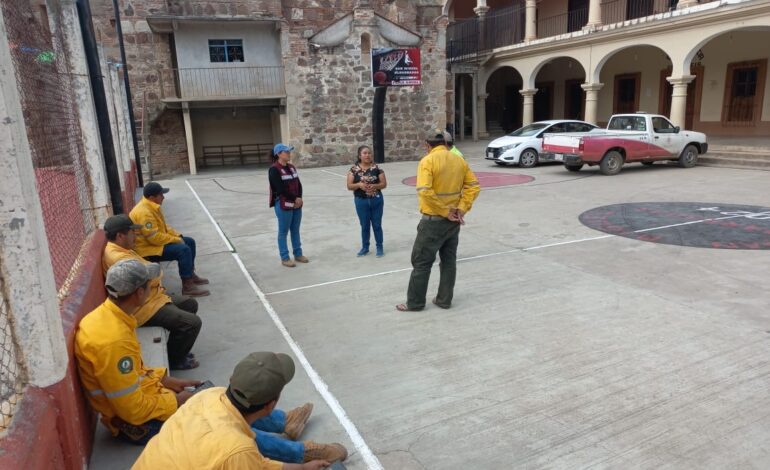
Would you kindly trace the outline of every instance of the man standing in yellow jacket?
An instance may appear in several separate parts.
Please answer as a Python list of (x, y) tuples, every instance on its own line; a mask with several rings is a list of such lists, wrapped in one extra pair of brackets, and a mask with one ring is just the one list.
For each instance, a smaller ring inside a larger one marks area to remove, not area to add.
[(163, 188), (159, 183), (149, 182), (143, 189), (143, 198), (132, 210), (129, 215), (132, 220), (141, 226), (141, 233), (136, 242), (136, 252), (143, 257), (153, 262), (166, 261), (177, 261), (180, 277), (182, 281), (182, 294), (195, 297), (209, 295), (209, 291), (198, 287), (209, 283), (207, 279), (198, 276), (195, 271), (196, 244), (193, 238), (184, 236), (166, 223), (161, 207), (169, 188)]
[[(199, 363), (190, 352), (200, 331), (202, 323), (197, 314), (198, 304), (195, 299), (182, 296), (170, 297), (163, 286), (160, 276), (150, 280), (148, 284), (149, 293), (145, 302), (134, 315), (138, 326), (161, 326), (170, 332), (167, 346), (170, 368), (177, 370), (186, 370), (198, 367)], [(104, 224), (104, 230), (108, 241), (105, 247), (102, 258), (102, 266), (105, 274), (111, 266), (122, 260), (131, 259), (147, 264), (151, 264), (134, 251), (136, 243), (136, 230), (141, 229), (141, 225), (135, 224), (125, 213), (109, 217)]]
[(422, 219), (419, 223), (411, 257), (413, 269), (410, 278), (407, 295), (407, 303), (395, 306), (400, 311), (419, 311), (425, 307), (430, 272), (438, 251), (440, 259), (440, 281), (437, 295), (433, 300), (434, 304), (445, 309), (451, 306), (456, 275), (456, 259), (460, 228), (464, 221), (464, 216), (471, 208), (480, 191), (478, 180), (465, 160), (448, 150), (443, 130), (437, 129), (430, 133), (426, 141), (426, 148), (429, 153), (421, 159), (418, 165), (416, 187)]
[(165, 368), (146, 367), (142, 361), (141, 348), (136, 335), (137, 320), (134, 315), (145, 304), (150, 291), (149, 282), (161, 275), (159, 265), (153, 263), (146, 265), (138, 260), (124, 260), (113, 265), (107, 272), (105, 285), (109, 296), (106, 301), (82, 319), (75, 334), (75, 355), (77, 359), (80, 378), (92, 407), (101, 414), (101, 419), (114, 435), (132, 443), (142, 445), (158, 432), (163, 422), (171, 416), (192, 394), (185, 387), (199, 385), (198, 381), (169, 377)]

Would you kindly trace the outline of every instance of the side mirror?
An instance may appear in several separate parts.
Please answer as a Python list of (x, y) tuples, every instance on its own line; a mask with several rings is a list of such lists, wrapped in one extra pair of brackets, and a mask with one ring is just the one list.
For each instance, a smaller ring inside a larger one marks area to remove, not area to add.
[(680, 132), (680, 128), (679, 126), (675, 126), (674, 129), (674, 133), (677, 134)]

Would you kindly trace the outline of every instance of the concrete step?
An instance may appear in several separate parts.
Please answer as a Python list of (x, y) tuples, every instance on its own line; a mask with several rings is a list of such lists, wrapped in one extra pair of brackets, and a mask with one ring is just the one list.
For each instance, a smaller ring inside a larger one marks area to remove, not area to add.
[(750, 169), (754, 169), (770, 171), (770, 156), (763, 158), (744, 158), (743, 156), (723, 155), (713, 155), (710, 153), (699, 157), (698, 164), (704, 166), (710, 166), (736, 168)]
[(734, 153), (739, 154), (757, 154), (770, 156), (770, 146), (745, 145), (727, 144), (709, 144), (709, 153), (730, 154)]

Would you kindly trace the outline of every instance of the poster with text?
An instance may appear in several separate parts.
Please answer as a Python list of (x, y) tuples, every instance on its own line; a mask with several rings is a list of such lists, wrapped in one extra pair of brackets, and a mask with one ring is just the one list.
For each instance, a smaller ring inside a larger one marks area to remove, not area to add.
[(385, 86), (413, 86), (422, 84), (421, 77), (420, 54), (419, 48), (374, 48), (371, 50), (372, 60), (372, 83), (374, 87)]

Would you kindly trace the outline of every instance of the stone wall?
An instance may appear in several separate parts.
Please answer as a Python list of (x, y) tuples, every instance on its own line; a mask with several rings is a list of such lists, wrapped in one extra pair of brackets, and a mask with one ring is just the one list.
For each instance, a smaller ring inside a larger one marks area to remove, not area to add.
[(153, 123), (151, 129), (151, 147), (152, 151), (151, 160), (154, 179), (188, 171), (189, 167), (188, 156), (183, 122), (182, 111), (175, 109), (166, 109)]
[[(164, 15), (214, 17), (282, 18), (282, 47), (287, 89), (288, 141), (298, 147), (297, 163), (306, 167), (350, 162), (358, 145), (372, 143), (371, 115), (374, 91), (370, 83), (370, 59), (368, 53), (361, 53), (361, 34), (370, 34), (372, 47), (398, 46), (382, 39), (373, 20), (375, 12), (393, 22), (422, 36), (420, 48), (424, 84), (419, 87), (393, 87), (388, 90), (385, 112), (385, 151), (387, 160), (416, 159), (422, 152), (421, 141), (431, 127), (444, 126), (447, 114), (444, 38), (446, 19), (441, 16), (441, 0), (364, 0), (120, 0), (122, 26), (135, 111), (138, 116), (143, 104), (147, 107), (152, 133), (151, 143), (153, 172), (157, 176), (189, 171), (184, 132), (180, 110), (166, 110), (162, 102), (161, 81), (168, 87), (170, 74), (159, 75), (159, 71), (173, 68), (171, 35), (152, 33), (145, 17)], [(111, 0), (90, 0), (95, 30), (109, 60), (120, 62)], [(352, 34), (339, 46), (311, 51), (308, 38), (356, 9)]]
[[(317, 50), (309, 46), (308, 37), (318, 32), (321, 28), (312, 28), (304, 19), (306, 14), (293, 13), (295, 17), (302, 17), (303, 21), (291, 21), (288, 26), (288, 48), (284, 52), (284, 61), (287, 71), (287, 109), (289, 124), (289, 142), (297, 147), (296, 164), (303, 166), (343, 164), (354, 160), (356, 147), (363, 144), (372, 145), (372, 116), (374, 89), (371, 85), (371, 61), (368, 53), (362, 52), (361, 39), (364, 34), (370, 35), (371, 47), (398, 47), (383, 38), (380, 34), (374, 17), (376, 9), (362, 5), (355, 9), (351, 33), (343, 43), (333, 47), (323, 47)], [(402, 18), (409, 23), (400, 25), (422, 36), (420, 47), (423, 85), (412, 87), (390, 87), (387, 92), (384, 119), (386, 161), (416, 159), (424, 153), (422, 143), (430, 128), (444, 127), (446, 118), (446, 78), (443, 34), (447, 25), (444, 19), (435, 20), (440, 14), (440, 6), (421, 7), (404, 1), (382, 9), (390, 17)]]

